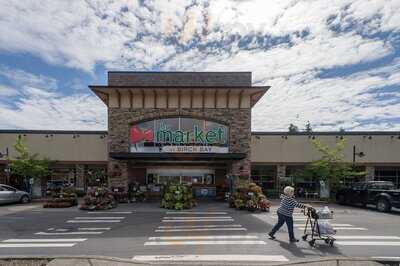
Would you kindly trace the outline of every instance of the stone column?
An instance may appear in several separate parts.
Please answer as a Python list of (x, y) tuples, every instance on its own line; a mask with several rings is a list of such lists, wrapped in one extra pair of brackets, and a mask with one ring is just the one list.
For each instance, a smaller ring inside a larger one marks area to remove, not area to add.
[(373, 166), (366, 166), (365, 170), (366, 172), (365, 181), (373, 181), (375, 176), (375, 167)]
[(247, 158), (245, 158), (245, 159), (237, 161), (232, 162), (231, 168), (230, 170), (231, 174), (236, 175), (242, 176), (246, 175), (246, 176), (250, 177), (251, 169), (251, 163), (249, 159)]
[(76, 178), (76, 182), (75, 187), (79, 189), (84, 190), (85, 182), (85, 173), (84, 169), (85, 169), (84, 165), (78, 164), (76, 164), (75, 167)]
[(126, 161), (120, 160), (115, 160), (109, 159), (108, 168), (108, 181), (109, 187), (123, 187), (128, 188), (128, 164)]
[(286, 176), (286, 165), (277, 165), (277, 173), (276, 180), (277, 178), (276, 183), (276, 188), (279, 192), (280, 186), (280, 182), (281, 178)]

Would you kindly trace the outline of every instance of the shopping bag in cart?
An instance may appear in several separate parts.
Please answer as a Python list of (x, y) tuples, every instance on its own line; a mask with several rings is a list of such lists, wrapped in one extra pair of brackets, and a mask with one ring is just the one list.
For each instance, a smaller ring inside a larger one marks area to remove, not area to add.
[(320, 234), (323, 235), (332, 235), (336, 234), (336, 231), (328, 220), (318, 220), (318, 225)]

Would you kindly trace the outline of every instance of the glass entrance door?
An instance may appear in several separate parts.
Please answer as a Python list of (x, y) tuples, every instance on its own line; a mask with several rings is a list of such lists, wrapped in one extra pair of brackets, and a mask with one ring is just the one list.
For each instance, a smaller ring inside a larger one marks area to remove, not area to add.
[(182, 169), (160, 168), (151, 168), (147, 170), (147, 183), (160, 184), (173, 183), (180, 184), (203, 185), (203, 184), (208, 185), (214, 185), (215, 181), (215, 176), (214, 169)]

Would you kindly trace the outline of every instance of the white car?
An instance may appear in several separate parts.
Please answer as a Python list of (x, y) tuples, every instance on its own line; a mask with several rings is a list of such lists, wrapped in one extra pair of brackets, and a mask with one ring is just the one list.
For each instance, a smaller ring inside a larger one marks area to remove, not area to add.
[(13, 203), (18, 202), (23, 203), (27, 203), (31, 201), (31, 198), (28, 192), (22, 191), (10, 186), (2, 184), (0, 184), (0, 204), (9, 203)]

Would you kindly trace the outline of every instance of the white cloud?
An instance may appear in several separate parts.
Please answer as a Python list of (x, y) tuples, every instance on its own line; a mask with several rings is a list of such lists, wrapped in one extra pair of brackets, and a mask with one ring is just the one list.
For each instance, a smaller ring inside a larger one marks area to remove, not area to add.
[(96, 96), (86, 93), (78, 93), (70, 96), (61, 94), (58, 90), (57, 84), (53, 78), (41, 75), (39, 76), (23, 71), (9, 68), (1, 73), (8, 77), (10, 81), (16, 85), (16, 87), (7, 87), (0, 84), (0, 94), (9, 97), (0, 99), (0, 128), (44, 129), (75, 130), (106, 129), (106, 121), (107, 115), (105, 105)]
[(2, 85), (0, 85), (0, 96), (13, 96), (17, 94), (18, 94), (18, 92), (12, 88), (8, 86)]
[[(399, 86), (399, 70), (395, 65), (396, 61), (390, 65), (341, 77), (321, 78), (322, 71), (362, 64), (366, 65), (397, 53), (400, 30), (400, 0), (326, 0), (304, 1), (281, 0), (271, 1), (260, 0), (246, 1), (222, 0), (215, 1), (197, 0), (156, 0), (142, 1), (130, 0), (66, 1), (43, 0), (30, 2), (12, 1), (0, 8), (0, 51), (15, 53), (23, 52), (35, 55), (49, 63), (91, 72), (97, 64), (115, 70), (149, 70), (153, 69), (199, 71), (215, 70), (226, 71), (253, 71), (256, 84), (273, 85), (271, 89), (254, 110), (255, 130), (286, 130), (289, 123), (305, 124), (308, 119), (318, 129), (325, 130), (343, 127), (350, 129), (399, 129), (399, 123), (390, 123), (394, 118), (398, 118), (398, 104), (395, 99), (399, 95), (391, 92), (371, 92), (374, 88), (386, 85)], [(68, 126), (78, 128), (83, 127), (82, 119), (58, 113), (55, 103), (69, 106), (75, 102), (94, 124), (84, 123), (96, 129), (105, 125), (98, 115), (94, 115), (93, 110), (104, 109), (102, 103), (92, 96), (82, 96), (81, 91), (75, 90), (76, 95), (64, 96), (57, 91), (58, 84), (54, 79), (0, 66), (0, 74), (8, 80), (21, 94), (17, 110), (7, 109), (0, 110), (15, 114), (28, 115), (30, 111), (38, 116), (36, 125), (49, 127), (57, 126), (50, 120), (63, 118), (69, 122)], [(70, 85), (72, 89), (81, 87), (79, 80), (71, 80)], [(90, 102), (85, 113), (81, 97)], [(72, 108), (65, 110), (70, 114), (80, 116)], [(0, 92), (9, 90), (0, 87)], [(21, 118), (12, 119), (23, 122)], [(102, 107), (95, 107), (96, 102)]]

